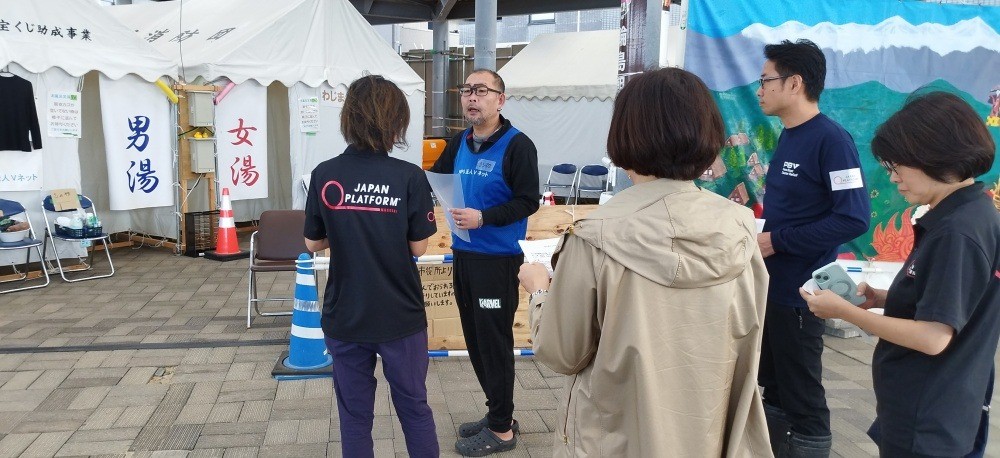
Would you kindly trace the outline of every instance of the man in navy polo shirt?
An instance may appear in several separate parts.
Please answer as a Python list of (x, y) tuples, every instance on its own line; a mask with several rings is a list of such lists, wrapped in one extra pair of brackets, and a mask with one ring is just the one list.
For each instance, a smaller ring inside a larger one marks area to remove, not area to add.
[(503, 79), (491, 70), (479, 69), (473, 71), (459, 90), (465, 117), (472, 127), (454, 136), (430, 171), (459, 175), (467, 208), (451, 210), (457, 227), (469, 230), (469, 242), (452, 235), (455, 298), (459, 309), (464, 336), (474, 370), (487, 398), (488, 414), (481, 420), (460, 425), (456, 449), (465, 456), (482, 456), (514, 448), (517, 440), (518, 424), (513, 418), (514, 363), (513, 358), (513, 322), (519, 299), (517, 274), (523, 261), (523, 254), (517, 242), (526, 236), (527, 218), (539, 208), (539, 179), (537, 169), (537, 151), (531, 140), (500, 115), (505, 99)]
[(787, 41), (765, 46), (766, 59), (757, 90), (759, 103), (764, 114), (779, 117), (783, 126), (766, 178), (767, 191), (764, 198), (764, 232), (758, 235), (758, 242), (770, 275), (770, 282), (759, 373), (773, 449), (777, 457), (828, 457), (832, 441), (829, 412), (822, 383), (822, 361), (824, 321), (811, 313), (797, 290), (816, 269), (835, 260), (839, 246), (867, 232), (870, 221), (870, 201), (864, 185), (859, 157), (852, 136), (833, 120), (820, 112), (818, 104), (826, 73), (825, 55), (809, 40)]

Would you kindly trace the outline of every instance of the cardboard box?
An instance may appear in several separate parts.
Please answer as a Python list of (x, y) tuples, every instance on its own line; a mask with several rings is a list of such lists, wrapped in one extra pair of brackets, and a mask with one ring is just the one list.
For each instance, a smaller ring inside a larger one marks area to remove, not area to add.
[[(448, 318), (457, 318), (459, 314), (454, 297), (454, 291), (452, 279), (452, 266), (447, 264), (431, 264), (418, 266), (420, 274), (427, 317), (429, 322), (439, 319)], [(441, 335), (429, 329), (429, 336)]]
[(463, 336), (460, 318), (456, 317), (452, 318), (443, 318), (434, 320), (434, 330), (437, 336)]

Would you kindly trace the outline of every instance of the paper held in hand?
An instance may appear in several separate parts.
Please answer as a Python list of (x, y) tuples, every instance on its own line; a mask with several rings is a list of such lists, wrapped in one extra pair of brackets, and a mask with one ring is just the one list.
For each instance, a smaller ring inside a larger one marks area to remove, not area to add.
[(519, 240), (518, 242), (525, 256), (524, 261), (528, 263), (537, 262), (543, 264), (546, 268), (551, 276), (553, 269), (551, 262), (552, 257), (558, 245), (560, 237), (530, 241), (526, 240)]
[(444, 216), (451, 232), (460, 239), (471, 243), (471, 238), (468, 230), (458, 228), (450, 212), (451, 209), (458, 209), (465, 208), (464, 196), (461, 182), (459, 175), (447, 174), (442, 174), (426, 171), (425, 173), (440, 206), (444, 208)]
[(820, 290), (819, 286), (813, 278), (808, 279), (802, 286), (803, 289), (810, 294), (814, 295)]

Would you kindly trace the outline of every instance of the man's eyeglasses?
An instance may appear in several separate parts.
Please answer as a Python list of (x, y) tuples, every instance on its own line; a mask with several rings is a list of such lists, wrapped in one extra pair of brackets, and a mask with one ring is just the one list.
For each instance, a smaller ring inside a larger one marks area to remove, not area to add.
[(487, 96), (490, 92), (494, 92), (498, 94), (502, 94), (502, 92), (488, 87), (484, 85), (471, 86), (469, 85), (460, 85), (456, 88), (462, 97), (466, 97), (470, 96), (473, 92), (480, 97)]
[(888, 161), (882, 161), (881, 164), (886, 170), (888, 174), (898, 174), (897, 167), (896, 165)]
[(758, 83), (758, 87), (762, 87), (766, 82), (776, 80), (784, 80), (794, 75), (777, 75), (779, 76), (768, 77), (764, 77), (760, 78), (757, 82)]

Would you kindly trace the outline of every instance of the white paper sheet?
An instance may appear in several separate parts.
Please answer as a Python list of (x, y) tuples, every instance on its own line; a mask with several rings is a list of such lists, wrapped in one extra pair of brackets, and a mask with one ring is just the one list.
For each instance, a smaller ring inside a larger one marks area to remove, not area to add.
[(765, 220), (763, 219), (758, 219), (760, 218), (756, 219), (755, 218), (757, 233), (762, 233), (765, 224)]
[(524, 254), (524, 261), (528, 263), (537, 262), (544, 265), (551, 275), (553, 268), (551, 264), (551, 260), (561, 238), (556, 238), (529, 241), (527, 240), (519, 240), (518, 242)]
[(427, 171), (425, 173), (439, 204), (444, 210), (444, 214), (450, 230), (457, 237), (467, 242), (471, 241), (469, 231), (465, 229), (459, 229), (455, 224), (454, 219), (451, 215), (449, 210), (457, 208), (465, 208), (464, 195), (462, 191), (461, 182), (457, 175), (436, 173)]

